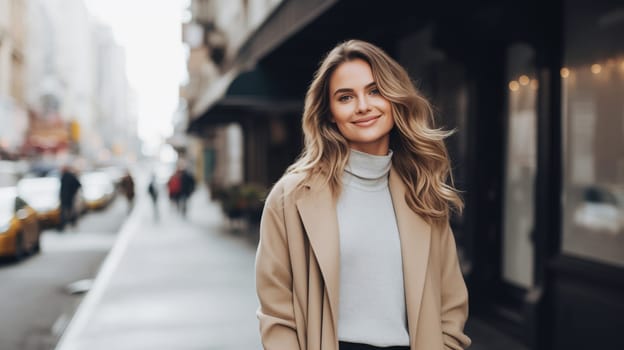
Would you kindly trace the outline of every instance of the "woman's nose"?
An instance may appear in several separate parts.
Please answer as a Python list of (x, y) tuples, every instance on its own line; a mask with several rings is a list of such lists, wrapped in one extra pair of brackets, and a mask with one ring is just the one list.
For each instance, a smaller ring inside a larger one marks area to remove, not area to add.
[(363, 96), (358, 99), (357, 110), (358, 113), (367, 113), (369, 110), (370, 112), (370, 105), (368, 100), (366, 96)]

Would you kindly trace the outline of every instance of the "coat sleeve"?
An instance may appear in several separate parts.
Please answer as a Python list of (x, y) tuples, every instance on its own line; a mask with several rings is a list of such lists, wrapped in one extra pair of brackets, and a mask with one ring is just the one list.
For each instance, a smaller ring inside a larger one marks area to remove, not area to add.
[(260, 305), (257, 312), (262, 342), (264, 350), (280, 350), (284, 349), (295, 350), (300, 349), (295, 325), (292, 285), (292, 272), (284, 221), (283, 200), (281, 193), (272, 193), (267, 200), (262, 216), (260, 227), (260, 239), (256, 256), (256, 289)]
[(445, 349), (460, 350), (467, 348), (471, 343), (470, 338), (464, 334), (464, 327), (468, 314), (468, 292), (460, 269), (455, 241), (450, 227), (448, 227), (442, 232), (441, 241), (441, 246), (443, 257), (442, 271), (441, 302), (441, 314), (443, 338)]

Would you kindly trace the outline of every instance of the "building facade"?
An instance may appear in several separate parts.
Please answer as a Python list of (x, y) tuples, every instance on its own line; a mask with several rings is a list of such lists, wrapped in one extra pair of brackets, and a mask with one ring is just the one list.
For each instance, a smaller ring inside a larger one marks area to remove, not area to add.
[[(197, 156), (199, 177), (209, 184), (213, 191), (244, 182), (264, 183), (267, 179), (263, 176), (267, 166), (257, 161), (255, 166), (250, 163), (263, 158), (265, 148), (256, 146), (263, 141), (262, 134), (253, 131), (262, 126), (251, 123), (241, 123), (232, 114), (233, 120), (226, 117), (201, 130), (195, 130), (194, 121), (200, 118), (203, 112), (221, 102), (232, 82), (239, 74), (248, 70), (247, 63), (238, 59), (242, 46), (257, 29), (274, 11), (282, 1), (276, 0), (234, 1), (210, 0), (193, 0), (190, 7), (192, 19), (183, 25), (184, 40), (189, 50), (187, 65), (189, 74), (189, 81), (181, 90), (181, 97), (184, 101), (188, 117), (179, 131), (192, 130), (191, 134), (197, 136), (202, 140), (198, 143), (188, 142), (198, 146)], [(259, 175), (250, 177), (249, 172)]]
[[(27, 2), (28, 43), (26, 47), (28, 54), (26, 78), (26, 99), (30, 109), (30, 124), (26, 146), (27, 152), (32, 155), (44, 152), (52, 152), (91, 153), (93, 150), (90, 143), (79, 136), (78, 129), (83, 134), (88, 134), (92, 130), (95, 113), (94, 104), (94, 88), (95, 74), (93, 42), (89, 15), (82, 1), (77, 0), (65, 1), (51, 1), (31, 0)], [(69, 130), (72, 123), (74, 132)]]
[(133, 105), (131, 89), (127, 77), (126, 54), (125, 49), (116, 42), (113, 35), (112, 29), (108, 26), (96, 22), (91, 25), (95, 45), (95, 81), (94, 100), (95, 114), (93, 125), (92, 134), (84, 136), (96, 144), (97, 154), (95, 158), (98, 162), (105, 163), (109, 162), (116, 157), (121, 157), (125, 154), (138, 154), (139, 150), (137, 146), (137, 106)]
[(59, 160), (66, 157), (79, 157), (91, 165), (105, 163), (124, 152), (137, 150), (137, 116), (132, 108), (131, 93), (127, 79), (125, 51), (115, 41), (111, 28), (98, 23), (90, 14), (82, 0), (27, 0), (25, 4), (25, 18), (27, 37), (24, 82), (25, 102), (28, 112), (29, 124), (23, 144), (23, 155), (32, 159), (46, 158)]
[(26, 4), (24, 0), (0, 0), (0, 125), (4, 125), (0, 131), (0, 158), (16, 158), (24, 141), (28, 120), (26, 110), (25, 91), (24, 86), (25, 54), (24, 47), (26, 38), (25, 15), (25, 8)]

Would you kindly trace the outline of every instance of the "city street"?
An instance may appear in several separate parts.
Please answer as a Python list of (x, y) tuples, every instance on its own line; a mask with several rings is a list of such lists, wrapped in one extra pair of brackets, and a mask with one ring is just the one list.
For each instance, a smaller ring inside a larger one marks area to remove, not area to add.
[(115, 241), (117, 232), (126, 218), (126, 204), (123, 197), (119, 197), (104, 210), (83, 215), (76, 228), (68, 228), (62, 233), (55, 230), (47, 230), (43, 232), (41, 240), (41, 252), (16, 263), (9, 261), (0, 261), (0, 325), (0, 350), (44, 350), (53, 349), (61, 333), (65, 328), (83, 297), (83, 294), (71, 294), (65, 289), (69, 284), (81, 280), (94, 278), (101, 264)]
[[(0, 0), (0, 350), (237, 350), (274, 349), (339, 350), (341, 340), (378, 347), (411, 345), (412, 350), (540, 350), (623, 349), (624, 231), (624, 0), (510, 1), (399, 1), (386, 4), (368, 0)], [(73, 227), (74, 213), (84, 213)]]

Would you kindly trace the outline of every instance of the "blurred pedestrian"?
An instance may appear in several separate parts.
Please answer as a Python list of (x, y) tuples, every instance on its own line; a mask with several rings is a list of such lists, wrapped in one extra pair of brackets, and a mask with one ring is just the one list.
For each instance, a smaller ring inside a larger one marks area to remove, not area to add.
[(75, 201), (79, 190), (82, 186), (77, 176), (68, 165), (62, 167), (61, 172), (59, 196), (61, 213), (59, 229), (62, 231), (65, 229), (65, 225), (69, 223), (71, 226), (75, 226), (78, 218), (78, 213), (75, 207)]
[(182, 186), (181, 181), (181, 173), (179, 169), (177, 169), (168, 180), (167, 185), (168, 193), (170, 201), (175, 205), (176, 209), (179, 207), (178, 202)]
[(129, 171), (126, 171), (122, 177), (120, 181), (120, 187), (122, 194), (126, 197), (128, 205), (128, 213), (132, 210), (134, 203), (135, 191), (134, 186), (134, 181)]
[(306, 95), (302, 123), (306, 142), (302, 155), (276, 184), (265, 202), (256, 261), (256, 282), (260, 305), (258, 315), (264, 349), (342, 350), (347, 349), (465, 349), (471, 341), (463, 332), (468, 310), (468, 294), (459, 266), (454, 239), (449, 224), (451, 210), (461, 211), (463, 203), (449, 178), (451, 165), (443, 140), (452, 133), (434, 126), (431, 105), (413, 85), (405, 69), (378, 47), (362, 41), (352, 40), (340, 44), (327, 55), (316, 73)]
[(157, 221), (159, 220), (158, 199), (158, 187), (156, 178), (152, 173), (148, 187), (148, 192), (150, 197), (152, 201), (154, 213), (154, 220)]
[(181, 187), (179, 196), (178, 200), (179, 210), (182, 215), (186, 217), (188, 201), (195, 189), (195, 180), (192, 174), (186, 169), (181, 169), (180, 172)]

